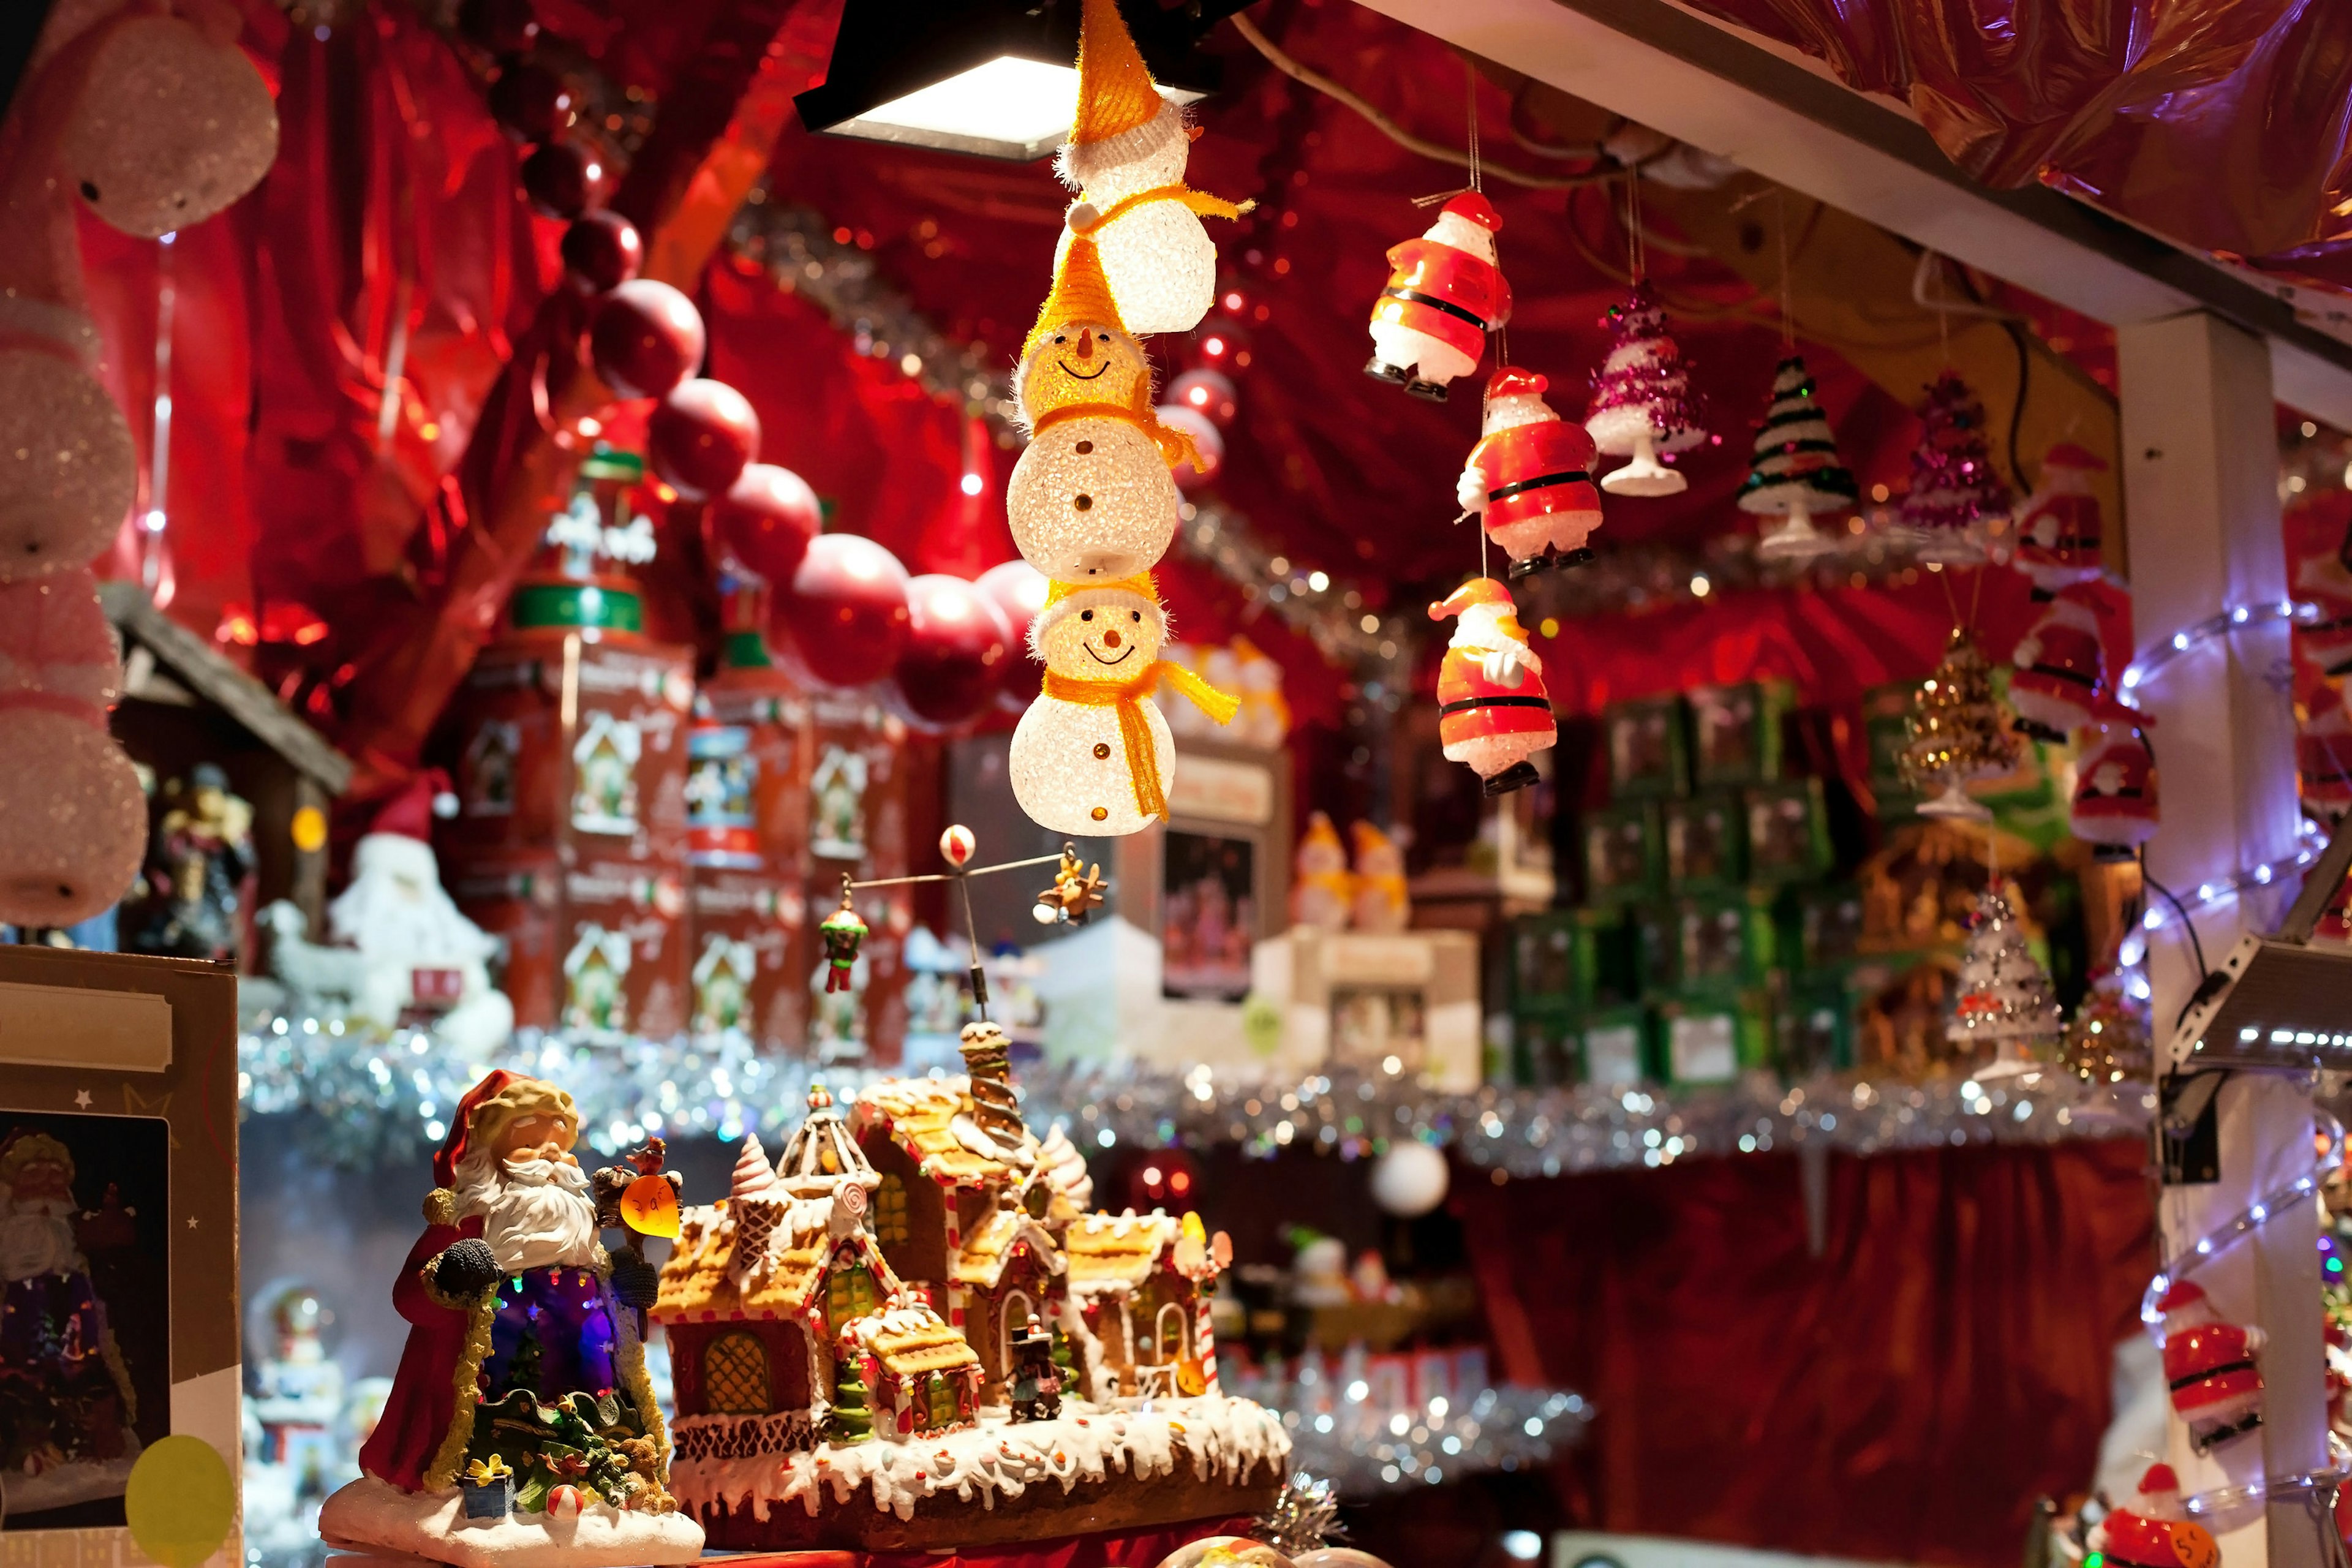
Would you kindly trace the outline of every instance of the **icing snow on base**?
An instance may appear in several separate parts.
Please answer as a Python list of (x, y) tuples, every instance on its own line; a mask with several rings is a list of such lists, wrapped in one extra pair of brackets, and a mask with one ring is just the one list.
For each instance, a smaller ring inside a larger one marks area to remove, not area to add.
[(62, 1463), (35, 1473), (17, 1473), (0, 1476), (0, 1510), (10, 1515), (22, 1515), (87, 1501), (122, 1497), (139, 1448), (136, 1437), (126, 1433), (126, 1457), (106, 1461), (91, 1460)]
[(705, 1540), (700, 1527), (683, 1513), (658, 1514), (620, 1510), (603, 1502), (587, 1503), (573, 1519), (559, 1519), (543, 1512), (516, 1512), (498, 1521), (465, 1519), (459, 1489), (408, 1493), (373, 1478), (363, 1478), (339, 1489), (321, 1506), (319, 1534), (330, 1547), (408, 1553), (462, 1568), (657, 1568), (698, 1562)]
[(796, 1504), (814, 1518), (825, 1501), (846, 1506), (860, 1488), (870, 1488), (874, 1508), (910, 1521), (920, 1502), (947, 1495), (992, 1510), (997, 1498), (1018, 1499), (1032, 1486), (1055, 1482), (1066, 1496), (1082, 1482), (1099, 1482), (1115, 1470), (1141, 1481), (1173, 1473), (1181, 1445), (1196, 1479), (1243, 1482), (1261, 1465), (1279, 1475), (1290, 1447), (1279, 1416), (1247, 1400), (1207, 1395), (1156, 1401), (1149, 1411), (1068, 1405), (1055, 1420), (1016, 1424), (992, 1415), (974, 1426), (898, 1441), (878, 1437), (850, 1445), (825, 1444), (811, 1451), (728, 1459), (678, 1460), (673, 1464), (669, 1486), (683, 1509), (698, 1513), (748, 1506), (761, 1521), (778, 1502)]

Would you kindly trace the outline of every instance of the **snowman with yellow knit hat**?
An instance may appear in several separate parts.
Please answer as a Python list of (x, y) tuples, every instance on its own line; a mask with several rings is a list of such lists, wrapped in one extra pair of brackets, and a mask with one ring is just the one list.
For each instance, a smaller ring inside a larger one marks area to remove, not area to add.
[(1121, 317), (1136, 334), (1188, 331), (1198, 324), (1214, 301), (1217, 253), (1201, 220), (1203, 216), (1233, 219), (1252, 209), (1190, 189), (1184, 182), (1193, 131), (1181, 107), (1160, 97), (1119, 13), (1116, 0), (1083, 0), (1079, 62), (1079, 102), (1071, 137), (1056, 156), (1057, 170), (1066, 184), (1081, 194), (1056, 256), (1056, 269), (1076, 237), (1093, 237)]
[(1186, 668), (1160, 659), (1169, 626), (1154, 584), (1146, 574), (1097, 585), (1055, 582), (1030, 630), (1031, 648), (1045, 666), (1042, 693), (1023, 715), (1010, 744), (1009, 773), (1016, 799), (1027, 816), (1050, 831), (1070, 835), (1122, 836), (1139, 831), (1167, 813), (1166, 787), (1173, 773), (1174, 745), (1169, 726), (1151, 694), (1165, 680), (1221, 723), (1231, 720), (1237, 699), (1213, 689)]

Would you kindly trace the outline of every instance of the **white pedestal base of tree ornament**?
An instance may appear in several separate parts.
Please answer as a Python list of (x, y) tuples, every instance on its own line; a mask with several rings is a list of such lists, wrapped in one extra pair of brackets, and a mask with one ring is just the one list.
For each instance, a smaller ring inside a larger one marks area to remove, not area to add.
[(1807, 512), (1792, 511), (1761, 535), (1758, 547), (1758, 556), (1769, 560), (1806, 560), (1834, 552), (1838, 548), (1836, 542), (1814, 528)]
[(1650, 440), (1641, 439), (1625, 465), (1601, 477), (1600, 486), (1610, 494), (1634, 496), (1662, 496), (1680, 493), (1688, 487), (1685, 475), (1660, 463)]
[(136, 1437), (126, 1433), (126, 1454), (115, 1460), (70, 1462), (58, 1465), (36, 1474), (10, 1474), (0, 1478), (0, 1516), (16, 1519), (51, 1509), (122, 1496), (140, 1449)]
[(1990, 808), (1968, 795), (1958, 780), (1948, 782), (1942, 792), (1916, 808), (1921, 816), (1989, 824), (1994, 817)]
[(682, 1511), (660, 1514), (623, 1510), (604, 1503), (587, 1503), (573, 1518), (559, 1519), (546, 1513), (512, 1512), (501, 1520), (466, 1519), (461, 1490), (408, 1493), (373, 1478), (363, 1478), (339, 1489), (321, 1505), (320, 1536), (330, 1548), (367, 1556), (413, 1556), (458, 1568), (657, 1568), (697, 1562), (703, 1552), (702, 1529)]

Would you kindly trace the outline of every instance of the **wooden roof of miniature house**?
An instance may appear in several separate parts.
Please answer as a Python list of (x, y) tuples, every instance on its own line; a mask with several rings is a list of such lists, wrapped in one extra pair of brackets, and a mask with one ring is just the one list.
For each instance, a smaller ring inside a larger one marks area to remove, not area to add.
[(1066, 1267), (1062, 1252), (1047, 1230), (1021, 1207), (1000, 1207), (964, 1235), (959, 1253), (949, 1268), (950, 1283), (992, 1289), (1001, 1280), (1009, 1263), (1024, 1252), (1036, 1258), (1048, 1274), (1061, 1274)]
[(1070, 1290), (1081, 1296), (1129, 1291), (1147, 1279), (1180, 1235), (1180, 1221), (1160, 1210), (1141, 1216), (1130, 1210), (1116, 1216), (1104, 1213), (1089, 1214), (1070, 1226), (1062, 1238)]
[(874, 1353), (887, 1373), (902, 1377), (979, 1368), (979, 1357), (961, 1334), (926, 1304), (904, 1301), (862, 1318), (851, 1324), (849, 1331), (866, 1349)]
[[(829, 1203), (792, 1199), (779, 1192), (771, 1196), (724, 1200), (682, 1212), (679, 1237), (662, 1269), (652, 1321), (664, 1323), (798, 1318), (816, 1301), (827, 1274), (844, 1247), (876, 1276), (877, 1285), (887, 1293), (898, 1287), (869, 1232), (861, 1227), (837, 1237), (829, 1230)], [(758, 1258), (738, 1257), (743, 1214), (751, 1205), (765, 1204), (781, 1210)]]
[[(858, 1097), (853, 1109), (853, 1126), (859, 1131), (875, 1129), (898, 1144), (927, 1176), (960, 1186), (996, 1186), (1026, 1174), (1012, 1164), (975, 1150), (959, 1137), (953, 1123), (960, 1115), (969, 1116), (974, 1109), (966, 1077), (932, 1078), (885, 1079), (868, 1087)], [(1025, 1140), (1034, 1151), (1035, 1145), (1033, 1134)]]

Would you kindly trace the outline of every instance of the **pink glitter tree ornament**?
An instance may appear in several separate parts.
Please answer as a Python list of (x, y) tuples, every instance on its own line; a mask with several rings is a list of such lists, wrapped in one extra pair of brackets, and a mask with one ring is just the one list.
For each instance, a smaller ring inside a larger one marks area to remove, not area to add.
[(1924, 426), (1922, 439), (1912, 454), (1910, 488), (1899, 506), (1898, 521), (1922, 561), (1948, 564), (1977, 564), (1987, 559), (1984, 523), (2011, 513), (2015, 499), (1993, 462), (1984, 437), (1985, 415), (1980, 402), (1957, 375), (1946, 371), (1928, 385), (1920, 414)]
[(1687, 364), (1666, 331), (1664, 314), (1645, 282), (1637, 282), (1626, 301), (1612, 308), (1600, 323), (1612, 331), (1611, 349), (1594, 377), (1592, 396), (1585, 425), (1601, 453), (1629, 457), (1630, 462), (1601, 479), (1601, 487), (1612, 494), (1656, 496), (1676, 493), (1687, 488), (1685, 477), (1658, 461), (1706, 441), (1702, 404), (1690, 388)]

